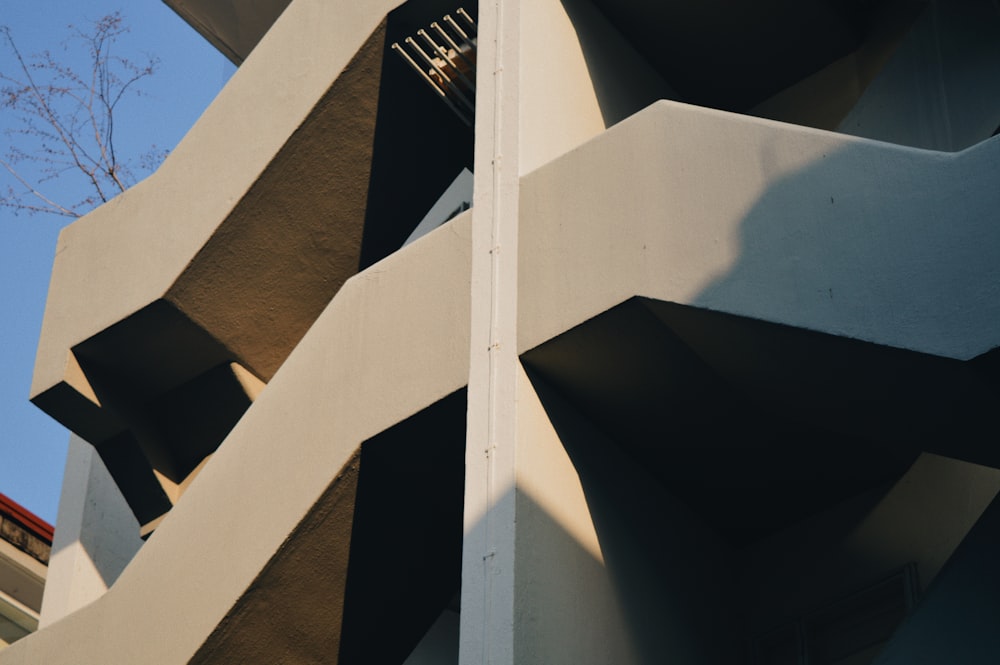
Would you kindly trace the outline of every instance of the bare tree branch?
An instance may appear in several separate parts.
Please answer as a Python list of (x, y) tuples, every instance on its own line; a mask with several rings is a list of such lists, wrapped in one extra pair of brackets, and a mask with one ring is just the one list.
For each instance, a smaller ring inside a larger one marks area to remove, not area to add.
[[(0, 72), (0, 111), (14, 120), (6, 131), (11, 146), (0, 159), (0, 164), (12, 180), (5, 193), (0, 192), (0, 206), (29, 214), (42, 213), (76, 217), (125, 190), (135, 182), (134, 171), (144, 174), (155, 169), (166, 153), (155, 148), (135, 159), (120, 160), (115, 141), (116, 115), (123, 99), (141, 94), (140, 83), (155, 72), (159, 62), (151, 56), (141, 65), (113, 53), (116, 40), (128, 31), (120, 14), (116, 12), (95, 21), (85, 29), (70, 26), (71, 36), (68, 42), (86, 48), (88, 70), (83, 75), (71, 64), (60, 62), (48, 51), (28, 57), (19, 49), (8, 27), (0, 25), (0, 47), (10, 51), (16, 64), (14, 71)], [(91, 194), (76, 203), (61, 203), (41, 192), (40, 184), (63, 178), (78, 179)]]
[(2, 197), (0, 197), (0, 205), (11, 207), (17, 209), (24, 208), (28, 211), (35, 212), (46, 212), (59, 215), (73, 217), (80, 216), (73, 211), (64, 207), (53, 201), (40, 192), (23, 178), (7, 161), (0, 158), (0, 164), (20, 183), (30, 191), (31, 195), (41, 200), (46, 205), (41, 207), (31, 206), (33, 205), (11, 204)]

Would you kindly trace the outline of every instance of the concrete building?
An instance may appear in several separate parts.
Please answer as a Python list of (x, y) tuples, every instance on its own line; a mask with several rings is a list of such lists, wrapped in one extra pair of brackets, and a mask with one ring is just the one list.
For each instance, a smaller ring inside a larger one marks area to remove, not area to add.
[(4, 495), (0, 493), (0, 650), (38, 629), (43, 593), (53, 536), (53, 529), (49, 524)]
[(0, 654), (0, 664), (315, 662), (402, 664), (995, 664), (1000, 656), (1000, 463), (996, 424), (1000, 334), (1000, 80), (1000, 9), (986, 1), (851, 0), (658, 2), (639, 0), (485, 0), (462, 9), (439, 0), (167, 1), (240, 68), (155, 175), (61, 232), (37, 359), (32, 400), (74, 432), (41, 629)]

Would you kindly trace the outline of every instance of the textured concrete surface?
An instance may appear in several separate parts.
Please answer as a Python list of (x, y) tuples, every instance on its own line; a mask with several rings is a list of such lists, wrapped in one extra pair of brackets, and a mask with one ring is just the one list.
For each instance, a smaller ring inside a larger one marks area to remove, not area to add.
[[(997, 472), (879, 444), (911, 411), (902, 439), (933, 417), (951, 455), (991, 418), (1000, 302), (998, 138), (956, 153), (921, 150), (663, 100), (625, 118), (649, 100), (672, 94), (662, 78), (690, 97), (741, 109), (857, 50), (863, 34), (843, 3), (810, 2), (779, 12), (722, 4), (484, 0), (480, 13), (473, 209), (393, 254), (468, 158), (471, 135), (452, 133), (445, 109), (409, 104), (405, 66), (381, 68), (384, 43), (413, 32), (438, 1), (365, 5), (296, 0), (266, 34), (219, 99), (157, 175), (62, 234), (33, 393), (113, 440), (122, 423), (102, 421), (115, 393), (94, 376), (163, 397), (234, 361), (265, 386), (155, 532), (105, 595), (0, 655), (0, 663), (159, 662), (403, 662), (460, 592), (461, 615), (434, 650), (467, 662), (658, 662), (666, 657), (727, 664), (743, 635), (741, 611), (778, 620), (832, 596), (829, 580), (855, 585), (916, 555), (918, 571), (935, 579), (938, 612), (966, 595), (992, 544), (942, 563), (996, 492)], [(788, 565), (774, 564), (797, 534), (833, 557), (836, 576), (809, 573), (826, 559), (803, 546)], [(785, 476), (769, 513), (739, 494), (757, 481)], [(761, 582), (772, 595), (730, 613), (732, 588), (752, 595)], [(685, 44), (699, 54), (672, 68), (665, 45)], [(457, 499), (465, 441), (464, 501)], [(795, 580), (823, 580), (799, 595)], [(978, 454), (996, 447), (980, 434)]]
[[(108, 592), (93, 603), (1, 653), (1, 663), (149, 662), (152, 653), (158, 663), (231, 661), (225, 646), (245, 641), (256, 648), (255, 657), (272, 663), (315, 654), (316, 643), (295, 636), (306, 635), (328, 646), (337, 642), (336, 600), (322, 612), (286, 593), (282, 581), (293, 575), (299, 588), (335, 599), (344, 583), (344, 565), (332, 565), (325, 557), (345, 546), (352, 513), (351, 464), (361, 443), (464, 386), (468, 376), (468, 356), (455, 350), (468, 348), (470, 215), (466, 213), (349, 280), (178, 503)], [(298, 543), (287, 538), (297, 528), (318, 536)], [(268, 608), (276, 608), (287, 620), (276, 624)], [(154, 603), (155, 611), (135, 612)]]
[(42, 605), (40, 627), (46, 627), (102, 596), (118, 577), (142, 545), (139, 535), (139, 525), (93, 446), (71, 434), (64, 475), (55, 534)]
[(957, 359), (968, 360), (997, 347), (996, 323), (1000, 318), (999, 228), (993, 221), (1000, 193), (991, 183), (1000, 159), (1000, 141), (991, 139), (959, 153), (932, 152), (664, 101), (650, 107), (574, 151), (527, 175), (521, 185), (519, 349), (526, 350), (636, 294)]
[(221, 441), (249, 403), (233, 380), (223, 393), (238, 393), (205, 409), (203, 396), (226, 366), (236, 364), (261, 381), (268, 381), (343, 283), (359, 269), (385, 39), (385, 17), (393, 2), (345, 11), (307, 0), (287, 10), (184, 140), (150, 179), (65, 229), (60, 236), (33, 379), (32, 398), (38, 406), (96, 446), (146, 532), (176, 501), (190, 474)]
[[(178, 309), (179, 317), (221, 342), (230, 356), (266, 381), (343, 282), (357, 271), (361, 223), (370, 154), (382, 48), (380, 25), (392, 3), (349, 11), (306, 0), (288, 11), (156, 173), (139, 185), (61, 232), (32, 385), (32, 398), (73, 429), (79, 412), (95, 399), (71, 352), (82, 342), (163, 298)], [(131, 342), (140, 350), (154, 341), (136, 333)], [(314, 44), (314, 49), (286, 48), (304, 43)]]

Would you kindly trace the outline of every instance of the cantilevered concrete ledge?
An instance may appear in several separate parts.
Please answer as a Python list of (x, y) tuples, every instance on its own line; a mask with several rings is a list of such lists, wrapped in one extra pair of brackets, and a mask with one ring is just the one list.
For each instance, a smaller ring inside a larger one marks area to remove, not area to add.
[(243, 62), (291, 0), (269, 0), (265, 1), (233, 0), (163, 0), (170, 7), (231, 61), (238, 64)]
[[(393, 0), (357, 5), (310, 0), (293, 2), (195, 126), (152, 177), (67, 228), (60, 234), (31, 393), (34, 403), (98, 448), (121, 486), (123, 473), (149, 491), (123, 491), (143, 524), (159, 516), (199, 460), (178, 465), (161, 451), (173, 447), (153, 411), (187, 392), (211, 372), (230, 365), (250, 381), (268, 381), (335, 293), (359, 268), (383, 57), (386, 15), (400, 2)], [(134, 450), (126, 472), (116, 473), (106, 446)], [(134, 476), (143, 456), (148, 457), (164, 491)], [(222, 439), (220, 435), (193, 456), (200, 459)], [(227, 431), (239, 414), (235, 412), (227, 424), (209, 429)]]
[(521, 178), (519, 351), (527, 350), (632, 297), (642, 296), (960, 360), (969, 360), (1000, 346), (1000, 190), (995, 183), (1000, 164), (1000, 139), (995, 138), (958, 153), (925, 151), (665, 101), (656, 103), (584, 145)]
[(993, 184), (1000, 165), (1000, 140), (994, 138), (957, 154), (924, 151), (662, 101), (522, 178), (519, 260), (519, 350), (525, 362), (576, 399), (593, 418), (656, 455), (667, 455), (668, 443), (741, 440), (759, 423), (764, 441), (792, 422), (809, 435), (787, 437), (796, 442), (837, 441), (836, 451), (858, 446), (870, 470), (878, 471), (877, 454), (911, 456), (923, 450), (994, 467), (1000, 464), (993, 433), (998, 381), (993, 350), (1000, 346), (1000, 190)]
[(167, 300), (234, 352), (259, 376), (267, 380), (341, 284), (357, 270), (356, 258), (362, 223), (382, 47), (380, 25), (394, 1), (357, 6), (311, 0), (296, 0), (187, 136), (152, 177), (64, 230), (60, 236), (31, 395), (37, 396), (64, 380), (68, 350), (161, 298)]
[[(470, 309), (470, 212), (461, 216), (347, 281), (259, 398), (214, 455), (200, 476), (106, 595), (90, 605), (0, 653), (2, 665), (106, 663), (336, 662), (361, 443), (462, 388), (467, 382)], [(294, 591), (282, 582), (295, 579)]]

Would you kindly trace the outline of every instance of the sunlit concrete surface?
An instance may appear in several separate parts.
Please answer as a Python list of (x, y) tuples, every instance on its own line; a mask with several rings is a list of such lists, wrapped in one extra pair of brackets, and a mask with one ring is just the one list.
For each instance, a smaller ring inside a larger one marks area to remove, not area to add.
[[(632, 296), (639, 295), (965, 360), (987, 352), (999, 344), (994, 324), (1000, 314), (996, 252), (1000, 231), (993, 221), (1000, 193), (988, 184), (1000, 159), (1000, 142), (991, 139), (958, 153), (926, 151), (669, 102), (658, 102), (574, 152), (524, 177), (521, 190), (521, 216), (526, 219), (520, 240), (520, 349), (525, 349)], [(948, 270), (931, 269), (947, 263)]]
[[(1000, 9), (970, 1), (652, 2), (645, 0), (485, 0), (461, 8), (441, 0), (263, 3), (178, 1), (169, 4), (241, 66), (225, 90), (155, 176), (62, 232), (31, 391), (35, 402), (75, 432), (42, 628), (0, 654), (0, 664), (312, 662), (421, 665), (647, 663), (769, 665), (997, 662), (995, 571), (1000, 458), (994, 416), (1000, 392), (999, 106)], [(446, 79), (460, 70), (477, 98), (459, 113)]]
[[(172, 511), (109, 590), (97, 600), (1, 655), (3, 663), (141, 662), (154, 652), (159, 662), (220, 662), (314, 658), (339, 647), (344, 592), (351, 544), (350, 533), (362, 442), (465, 386), (468, 358), (452, 350), (466, 345), (469, 214), (442, 227), (349, 281)], [(408, 312), (406, 328), (392, 325), (401, 312)], [(286, 544), (289, 532), (303, 535)], [(136, 612), (154, 602), (155, 611)], [(166, 616), (183, 617), (183, 621), (163, 621)], [(299, 640), (302, 630), (316, 639)], [(65, 650), (66, 639), (76, 646)]]
[[(61, 232), (31, 394), (35, 403), (99, 448), (113, 476), (130, 475), (135, 480), (124, 492), (142, 524), (152, 523), (176, 500), (178, 487), (235, 422), (251, 400), (237, 380), (220, 387), (219, 368), (236, 362), (236, 371), (267, 381), (346, 279), (358, 272), (369, 171), (357, 166), (370, 164), (386, 14), (393, 4), (363, 6), (344, 15), (327, 3), (298, 2), (280, 20), (155, 175)], [(231, 392), (227, 408), (199, 414), (197, 392), (206, 390)], [(179, 412), (192, 424), (192, 431), (170, 431)], [(113, 450), (142, 449), (129, 459)], [(295, 78), (278, 75), (283, 71), (299, 71)], [(158, 481), (137, 479), (142, 472)]]

